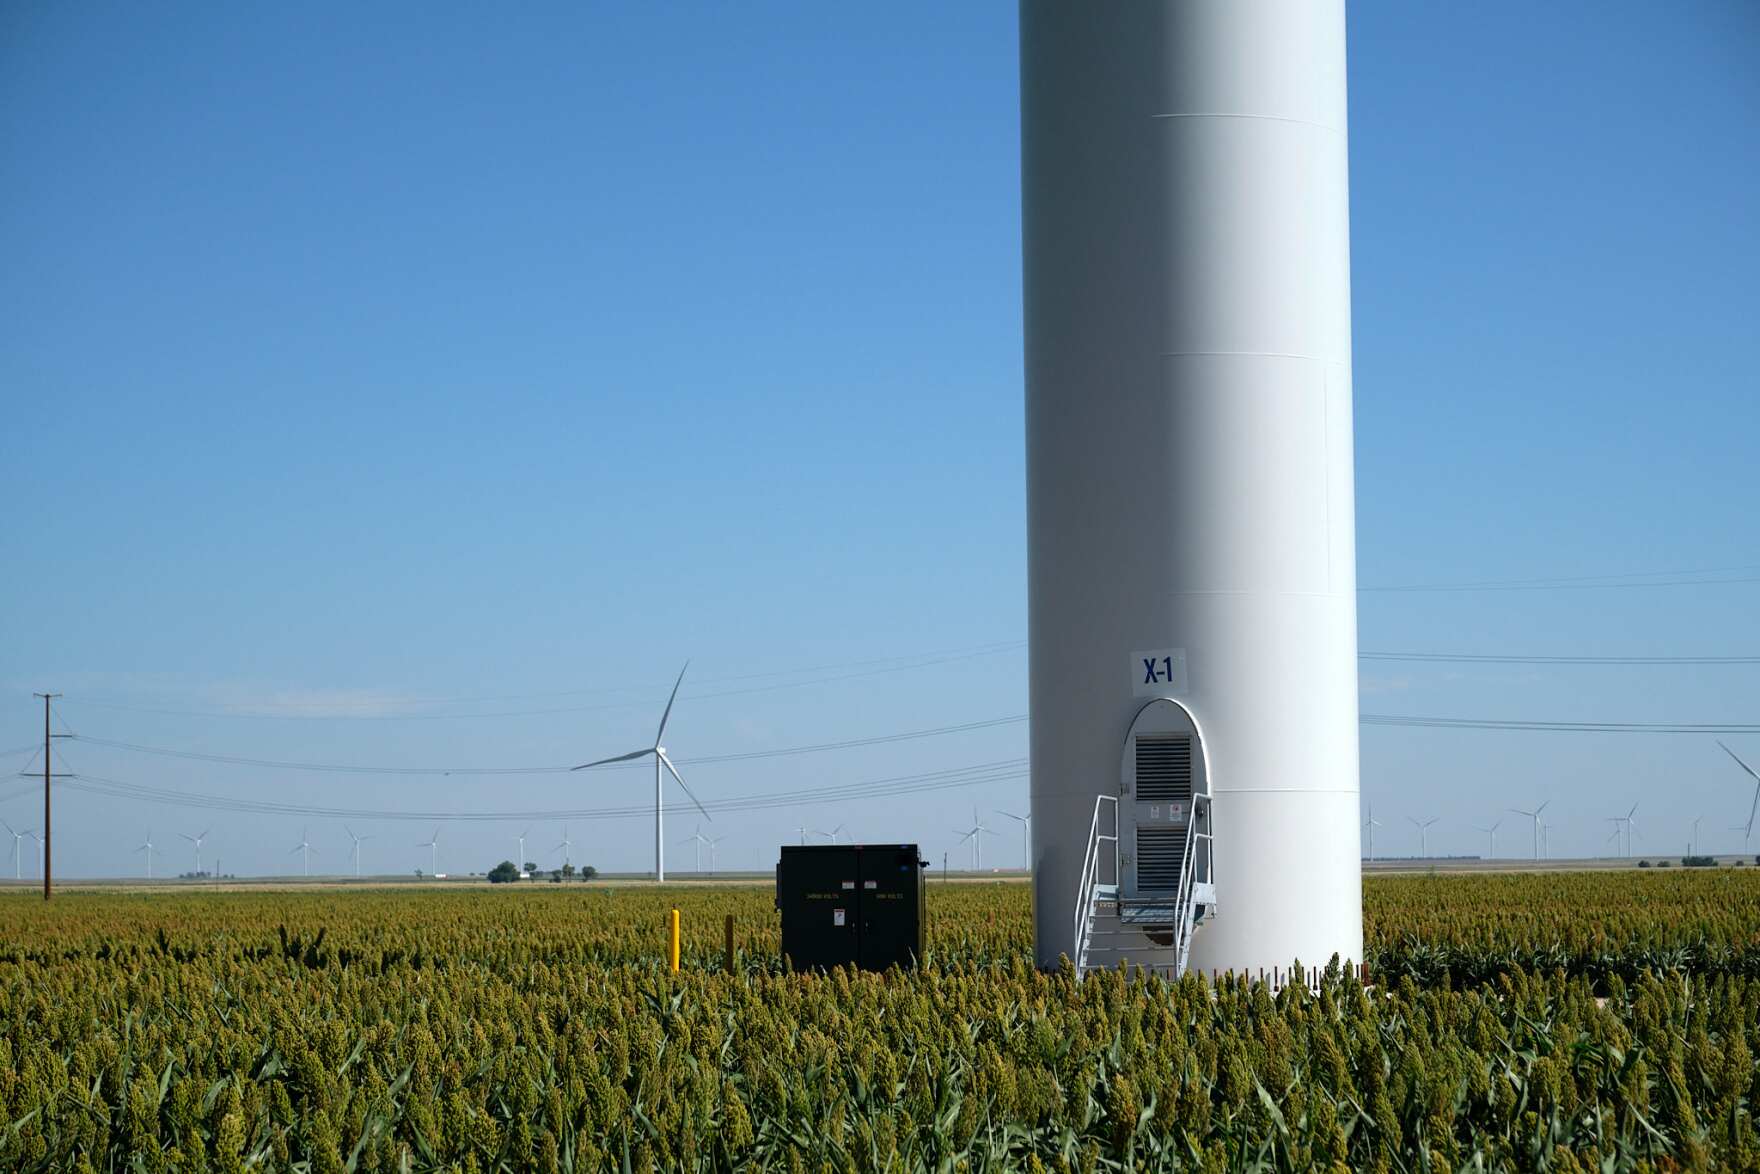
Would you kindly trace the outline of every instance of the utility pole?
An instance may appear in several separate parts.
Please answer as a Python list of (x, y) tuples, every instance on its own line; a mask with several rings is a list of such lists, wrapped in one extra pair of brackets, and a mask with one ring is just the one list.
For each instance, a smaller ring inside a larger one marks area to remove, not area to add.
[(44, 815), (42, 843), (44, 855), (42, 873), (44, 901), (48, 901), (51, 895), (52, 857), (51, 828), (51, 748), (53, 736), (51, 732), (51, 700), (62, 695), (57, 693), (44, 692), (32, 696), (43, 698), (45, 705), (44, 715), (43, 784)]

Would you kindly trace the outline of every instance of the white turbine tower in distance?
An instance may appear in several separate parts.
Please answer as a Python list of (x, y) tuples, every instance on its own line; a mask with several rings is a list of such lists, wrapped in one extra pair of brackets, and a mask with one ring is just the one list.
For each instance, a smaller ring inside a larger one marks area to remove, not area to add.
[(974, 872), (982, 872), (981, 835), (996, 835), (994, 831), (983, 824), (976, 808), (974, 808), (974, 823), (970, 829), (952, 829), (962, 837), (955, 845), (971, 840), (973, 846)]
[(315, 850), (309, 842), (308, 829), (302, 826), (302, 840), (291, 849), (289, 854), (303, 853), (303, 875), (309, 879), (309, 856)]
[(441, 828), (437, 826), (434, 834), (429, 841), (419, 842), (414, 846), (421, 847), (429, 847), (431, 851), (431, 875), (435, 877), (443, 877), (438, 871), (437, 858), (438, 838)]
[(21, 860), (20, 843), (23, 838), (35, 835), (30, 831), (20, 832), (13, 828), (8, 822), (0, 820), (0, 826), (4, 826), (6, 830), (13, 838), (13, 859), (15, 867), (15, 880), (21, 879)]
[(1031, 811), (1023, 815), (999, 809), (996, 813), (1019, 822), (1022, 828), (1023, 842), (1023, 869), (1031, 871), (1030, 831)]
[(710, 874), (715, 875), (717, 871), (717, 845), (728, 837), (728, 833), (724, 833), (720, 836), (708, 838), (707, 842), (709, 846), (710, 856)]
[(847, 830), (847, 824), (840, 823), (826, 834), (830, 843), (835, 844), (839, 843), (838, 837)]
[(1495, 835), (1501, 824), (1501, 819), (1495, 821), (1488, 827), (1475, 826), (1475, 830), (1486, 833), (1488, 837), (1488, 850), (1487, 859), (1495, 859)]
[(1427, 839), (1427, 829), (1438, 821), (1440, 817), (1433, 817), (1421, 821), (1408, 815), (1408, 819), (1419, 830), (1421, 843), (1420, 850), (1420, 858), (1428, 860)]
[(1375, 828), (1385, 826), (1374, 818), (1372, 812), (1372, 804), (1367, 804), (1366, 809), (1366, 817), (1363, 824), (1363, 828), (1366, 838), (1368, 859), (1372, 861), (1376, 859), (1374, 850), (1373, 833)]
[(570, 853), (573, 843), (569, 836), (567, 823), (564, 823), (562, 834), (562, 840), (552, 849), (552, 853), (561, 852), (563, 859), (564, 867), (571, 865)]
[(801, 846), (805, 846), (808, 842), (809, 836), (820, 835), (825, 834), (815, 829), (803, 824), (797, 826), (797, 831), (800, 837), (799, 841)]
[(1511, 812), (1530, 818), (1533, 822), (1534, 832), (1534, 860), (1541, 859), (1541, 824), (1540, 815), (1549, 804), (1551, 800), (1547, 800), (1532, 810), (1510, 809)]
[(700, 874), (702, 870), (702, 850), (704, 845), (711, 842), (701, 834), (700, 823), (692, 835), (676, 842), (681, 845), (694, 842), (695, 848), (695, 872)]
[(201, 846), (210, 833), (211, 828), (205, 830), (199, 834), (193, 836), (186, 833), (178, 833), (180, 837), (189, 841), (194, 845), (195, 861), (194, 875), (200, 877), (202, 872), (201, 865)]
[(41, 879), (44, 869), (44, 861), (46, 838), (33, 830), (25, 833), (37, 844), (39, 851), (39, 870), (37, 876)]
[(157, 850), (151, 840), (150, 828), (143, 843), (132, 851), (139, 853), (145, 852), (146, 877), (150, 880), (153, 878), (152, 865), (153, 856)]
[(665, 708), (652, 746), (583, 764), (571, 769), (581, 770), (628, 761), (633, 761), (652, 755), (655, 763), (655, 883), (663, 883), (665, 878), (663, 826), (664, 818), (663, 787), (664, 773), (670, 773), (704, 818), (712, 820), (706, 810), (685, 782), (668, 756), (663, 742), (666, 726), (689, 662), (687, 661), (679, 674)]
[(345, 832), (350, 838), (352, 842), (352, 849), (354, 876), (358, 879), (360, 875), (360, 847), (363, 842), (374, 838), (371, 834), (364, 836), (358, 836), (345, 824)]
[(516, 863), (516, 874), (519, 879), (529, 879), (529, 873), (526, 867), (527, 860), (525, 844), (531, 830), (529, 827), (517, 836), (519, 857)]
[(1745, 851), (1749, 843), (1755, 822), (1756, 811), (1760, 809), (1760, 774), (1720, 740), (1718, 744), (1739, 767), (1755, 780), (1756, 786), (1750, 809), (1750, 813), (1745, 825), (1733, 830), (1742, 830), (1744, 834), (1743, 845)]
[(1705, 816), (1701, 815), (1692, 820), (1691, 853), (1696, 856), (1700, 854), (1699, 826)]

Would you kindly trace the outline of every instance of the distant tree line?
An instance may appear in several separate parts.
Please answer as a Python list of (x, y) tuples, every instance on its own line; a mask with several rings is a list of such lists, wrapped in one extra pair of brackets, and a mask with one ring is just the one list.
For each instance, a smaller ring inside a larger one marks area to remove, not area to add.
[[(535, 862), (527, 862), (523, 870), (533, 880), (546, 875), (552, 883), (560, 883), (577, 878), (582, 881), (590, 881), (598, 875), (597, 869), (589, 865), (577, 869), (571, 862), (544, 874)], [(491, 883), (513, 883), (520, 880), (522, 870), (510, 860), (503, 860), (486, 875)]]

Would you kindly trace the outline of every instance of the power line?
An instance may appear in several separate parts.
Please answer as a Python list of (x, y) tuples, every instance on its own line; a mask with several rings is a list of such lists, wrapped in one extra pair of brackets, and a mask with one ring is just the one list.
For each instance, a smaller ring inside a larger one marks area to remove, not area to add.
[(1708, 735), (1760, 733), (1760, 724), (1742, 723), (1645, 723), (1623, 722), (1535, 721), (1362, 714), (1359, 721), (1364, 725), (1511, 731), (1591, 733), (1676, 734)]
[[(633, 708), (642, 702), (632, 701), (532, 709), (455, 713), (318, 713), (283, 711), (338, 707), (337, 703), (309, 702), (269, 708), (259, 707), (243, 710), (205, 710), (139, 706), (74, 696), (74, 704), (117, 711), (188, 717), (310, 721), (436, 721), (557, 715)], [(706, 700), (788, 690), (910, 671), (989, 656), (1025, 647), (1025, 641), (1009, 641), (940, 653), (931, 653), (801, 669), (713, 678), (703, 683), (731, 683), (847, 667), (882, 665), (841, 674), (734, 689), (682, 694), (680, 700)], [(432, 699), (392, 699), (352, 703), (357, 707), (380, 705), (422, 706), (483, 704), (501, 701), (638, 692), (639, 687), (624, 687), (491, 697)]]
[[(69, 775), (64, 785), (95, 794), (177, 806), (256, 814), (303, 815), (312, 817), (445, 822), (498, 822), (531, 820), (652, 818), (652, 805), (635, 805), (618, 807), (466, 812), (351, 808), (248, 799), (160, 788), (82, 773)], [(1026, 758), (1014, 758), (956, 768), (815, 788), (755, 794), (705, 802), (705, 809), (718, 812), (761, 810), (790, 806), (896, 796), (1026, 778)]]
[(1760, 664), (1760, 655), (1710, 656), (1600, 656), (1475, 654), (1432, 652), (1361, 652), (1360, 659), (1378, 661), (1522, 664), (1593, 665), (1699, 665), (1703, 666)]
[(1683, 576), (1733, 575), (1760, 570), (1760, 563), (1735, 566), (1664, 571), (1630, 572), (1585, 576), (1473, 581), (1456, 583), (1359, 586), (1359, 593), (1444, 592), (1543, 590), (1618, 588), (1706, 585), (1760, 582), (1760, 577), (1721, 578), (1717, 579), (1687, 578)]
[[(76, 739), (89, 745), (172, 758), (264, 768), (310, 772), (388, 775), (469, 776), (567, 774), (573, 769), (568, 765), (482, 767), (404, 767), (288, 761), (186, 751), (76, 735)], [(700, 765), (795, 756), (956, 734), (1024, 722), (1027, 715), (1010, 716), (862, 738), (766, 750), (677, 758), (680, 765)], [(647, 769), (641, 765), (594, 768), (602, 770)]]

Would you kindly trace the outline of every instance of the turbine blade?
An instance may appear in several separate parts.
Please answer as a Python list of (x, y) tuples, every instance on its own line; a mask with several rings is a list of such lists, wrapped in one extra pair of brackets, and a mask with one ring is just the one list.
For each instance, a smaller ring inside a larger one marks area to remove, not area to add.
[(598, 760), (570, 768), (573, 771), (583, 770), (599, 766), (633, 760), (647, 756), (653, 753), (652, 747), (643, 749), (616, 756)]
[(664, 732), (672, 708), (675, 701), (684, 676), (689, 664), (687, 660), (679, 675), (669, 698), (658, 727), (655, 740), (655, 747), (662, 745)]
[(670, 760), (668, 756), (657, 750), (655, 752), (666, 769), (685, 792), (701, 814), (712, 822), (712, 818), (685, 782)]
[(1760, 775), (1723, 742), (1718, 740), (1718, 745), (1748, 774), (1760, 783)]

